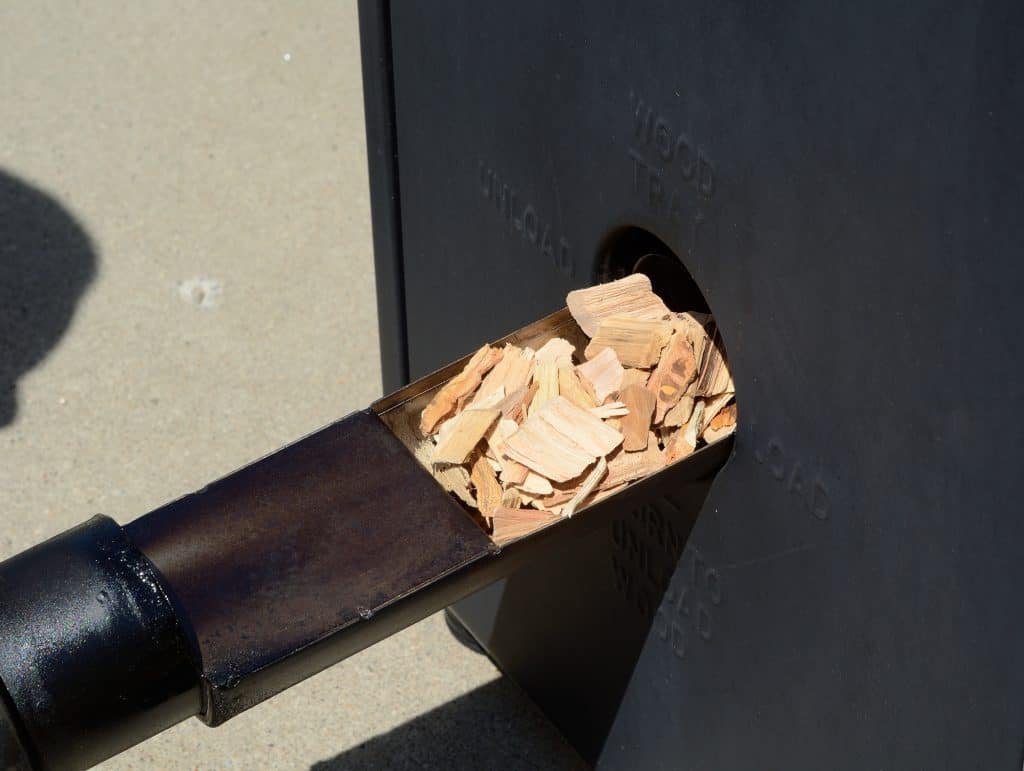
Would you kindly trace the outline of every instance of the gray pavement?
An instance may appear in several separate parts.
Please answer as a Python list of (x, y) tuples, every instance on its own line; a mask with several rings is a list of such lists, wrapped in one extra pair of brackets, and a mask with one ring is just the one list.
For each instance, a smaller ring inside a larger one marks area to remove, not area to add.
[[(126, 522), (374, 399), (380, 389), (355, 3), (318, 1), (241, 2), (10, 0), (0, 5), (0, 313), (0, 552), (6, 557), (99, 511)], [(319, 768), (570, 768), (577, 762), (555, 731), (487, 659), (459, 645), (437, 615), (213, 730), (192, 720), (104, 765), (108, 768)]]

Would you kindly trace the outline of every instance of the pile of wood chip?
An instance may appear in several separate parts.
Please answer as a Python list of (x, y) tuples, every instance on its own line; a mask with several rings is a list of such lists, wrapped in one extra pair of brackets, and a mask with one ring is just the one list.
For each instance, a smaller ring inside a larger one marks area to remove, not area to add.
[(419, 431), (433, 442), (428, 458), (440, 483), (481, 514), (496, 544), (507, 543), (581, 509), (735, 431), (734, 387), (713, 320), (704, 314), (671, 312), (654, 292), (647, 277), (639, 274), (568, 294), (569, 311), (590, 342), (581, 353), (566, 339), (554, 337), (537, 349), (512, 345), (479, 348), (462, 371), (439, 390), (419, 415)]

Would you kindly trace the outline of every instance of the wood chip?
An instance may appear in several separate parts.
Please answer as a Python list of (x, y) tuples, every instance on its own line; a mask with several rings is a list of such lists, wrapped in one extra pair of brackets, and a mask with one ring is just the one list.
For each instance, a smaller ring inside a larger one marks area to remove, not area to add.
[(495, 408), (504, 401), (506, 395), (504, 387), (501, 386), (489, 393), (486, 397), (482, 397), (479, 391), (467, 405), (465, 409), (490, 409)]
[(476, 503), (470, 491), (470, 474), (462, 465), (451, 465), (450, 466), (436, 467), (433, 471), (433, 476), (445, 490), (454, 494), (468, 506), (473, 507)]
[(677, 329), (663, 352), (660, 360), (651, 377), (648, 386), (658, 399), (654, 419), (654, 423), (662, 423), (667, 412), (677, 404), (697, 375), (697, 363), (690, 337), (685, 331)]
[(624, 375), (624, 370), (614, 350), (607, 348), (594, 357), (576, 367), (577, 373), (585, 379), (593, 391), (598, 404), (604, 403), (608, 396), (620, 389)]
[(720, 335), (716, 331), (705, 351), (697, 381), (695, 395), (702, 396), (715, 396), (728, 392), (735, 392), (735, 388), (723, 354)]
[(483, 379), (475, 395), (466, 405), (466, 409), (485, 406), (480, 402), (489, 397), (501, 387), (505, 394), (510, 394), (529, 385), (532, 376), (535, 354), (532, 349), (507, 344), (502, 350), (502, 358)]
[(501, 411), (504, 418), (510, 419), (518, 423), (525, 419), (528, 406), (536, 394), (537, 388), (536, 383), (520, 388), (506, 396), (496, 407)]
[(559, 509), (566, 504), (573, 498), (580, 483), (578, 480), (573, 480), (564, 487), (555, 488), (551, 495), (541, 499), (540, 503), (542, 508), (551, 511), (555, 509)]
[(684, 430), (685, 437), (688, 444), (695, 448), (700, 433), (700, 429), (703, 424), (703, 418), (705, 407), (705, 402), (696, 402), (694, 410), (688, 423)]
[(501, 414), (499, 409), (489, 409), (477, 410), (462, 411), (453, 421), (453, 425), (434, 450), (433, 460), (434, 464), (460, 464), (465, 462), (478, 444), (498, 420)]
[(545, 362), (552, 363), (557, 367), (569, 367), (573, 366), (573, 357), (575, 353), (575, 347), (568, 341), (562, 338), (555, 337), (546, 342), (536, 353), (536, 360), (538, 363)]
[(704, 314), (682, 313), (674, 316), (672, 322), (675, 331), (682, 334), (689, 340), (693, 350), (694, 361), (698, 375), (692, 378), (686, 391), (686, 395), (696, 396), (700, 371), (707, 347), (710, 341), (704, 323), (701, 319), (707, 318)]
[(704, 410), (702, 416), (702, 421), (698, 431), (702, 434), (707, 427), (732, 399), (734, 395), (731, 391), (704, 399)]
[(629, 410), (623, 402), (615, 401), (591, 408), (589, 412), (597, 417), (602, 419), (622, 417), (628, 414)]
[(502, 506), (510, 508), (519, 508), (522, 500), (519, 491), (513, 488), (511, 488), (504, 491), (501, 501)]
[(550, 481), (544, 477), (534, 472), (530, 471), (522, 482), (516, 485), (520, 492), (532, 496), (547, 496), (554, 493), (554, 489)]
[(533, 415), (551, 399), (559, 395), (559, 383), (558, 366), (552, 361), (543, 361), (536, 364), (533, 376), (533, 382), (537, 389), (527, 411), (527, 415)]
[(624, 438), (623, 447), (626, 452), (632, 452), (641, 451), (647, 448), (650, 429), (656, 402), (654, 395), (642, 385), (636, 384), (623, 388), (620, 392), (620, 399), (629, 411), (622, 419), (620, 428)]
[(588, 475), (572, 498), (561, 510), (561, 515), (565, 517), (571, 517), (583, 502), (594, 490), (602, 479), (606, 476), (608, 468), (608, 464), (605, 458), (600, 457), (595, 467)]
[(503, 451), (506, 456), (552, 481), (565, 482), (579, 475), (600, 456), (606, 455), (623, 441), (622, 435), (604, 424), (600, 419), (573, 405), (563, 397), (556, 396), (522, 424), (517, 432), (504, 441)]
[(516, 433), (505, 442), (503, 450), (506, 457), (531, 469), (553, 481), (567, 481), (581, 474), (594, 461), (595, 456), (585, 452), (535, 415), (527, 419)]
[(657, 440), (652, 434), (648, 441), (647, 447), (644, 451), (632, 453), (620, 450), (608, 457), (608, 475), (601, 483), (601, 488), (610, 488), (645, 477), (663, 468), (666, 462), (663, 452), (659, 449)]
[(597, 404), (596, 397), (589, 382), (583, 380), (573, 367), (560, 366), (558, 370), (558, 386), (559, 394), (575, 405), (583, 409), (593, 409)]
[(440, 422), (462, 407), (480, 384), (483, 376), (499, 362), (503, 354), (502, 350), (485, 345), (476, 352), (461, 372), (445, 384), (422, 411), (420, 421), (420, 431), (425, 436), (432, 434)]
[(593, 359), (606, 348), (614, 350), (623, 365), (640, 368), (648, 368), (657, 364), (662, 351), (672, 334), (672, 325), (669, 321), (641, 319), (620, 315), (606, 318), (601, 321), (597, 331), (584, 353), (587, 359)]
[(625, 368), (622, 383), (619, 390), (624, 389), (632, 385), (638, 385), (647, 387), (651, 373), (645, 370), (630, 367)]
[(686, 426), (678, 429), (667, 439), (665, 449), (667, 463), (673, 463), (692, 454), (696, 448), (699, 427), (702, 420), (704, 406), (703, 402), (699, 401), (695, 403), (691, 417)]
[(492, 511), (492, 540), (500, 546), (506, 545), (510, 542), (529, 534), (552, 522), (556, 521), (560, 518), (543, 510), (515, 509), (502, 506)]
[(680, 397), (680, 401), (666, 413), (662, 422), (665, 427), (679, 427), (684, 426), (688, 423), (694, 407), (694, 397), (686, 395)]
[(504, 452), (504, 443), (507, 438), (519, 430), (519, 424), (512, 420), (501, 418), (487, 436), (488, 451), (496, 458), (500, 468), (499, 472), (502, 484), (506, 486), (520, 484), (525, 480), (529, 472), (526, 467), (508, 458)]
[(596, 333), (600, 322), (609, 316), (618, 315), (628, 315), (642, 319), (659, 319), (670, 313), (668, 309), (657, 295), (653, 293), (649, 278), (641, 274), (634, 274), (625, 278), (612, 282), (570, 292), (565, 299), (571, 314), (586, 335), (592, 338)]
[(594, 491), (588, 499), (584, 501), (583, 507), (588, 507), (597, 503), (625, 489), (631, 483), (625, 482), (607, 488), (600, 486)]
[(732, 404), (722, 409), (708, 425), (703, 432), (702, 437), (708, 444), (718, 441), (735, 432), (737, 419), (737, 412), (736, 405)]
[(470, 476), (470, 480), (475, 490), (476, 506), (485, 517), (490, 517), (493, 511), (502, 504), (503, 491), (495, 475), (494, 471), (484, 456), (480, 455), (473, 464)]
[(575, 406), (563, 397), (556, 397), (550, 401), (537, 413), (537, 417), (548, 424), (569, 441), (591, 455), (591, 461), (600, 456), (605, 456), (622, 443), (623, 439), (621, 434), (605, 425), (601, 420), (587, 411)]

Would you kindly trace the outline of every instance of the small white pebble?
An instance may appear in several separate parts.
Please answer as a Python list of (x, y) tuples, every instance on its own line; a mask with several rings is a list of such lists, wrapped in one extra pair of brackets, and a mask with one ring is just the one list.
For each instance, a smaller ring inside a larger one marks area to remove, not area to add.
[(66, 398), (62, 397), (61, 396), (58, 400), (59, 405), (63, 405), (62, 406), (66, 404)]
[(287, 52), (283, 54), (283, 60), (288, 63), (291, 59), (291, 54)]

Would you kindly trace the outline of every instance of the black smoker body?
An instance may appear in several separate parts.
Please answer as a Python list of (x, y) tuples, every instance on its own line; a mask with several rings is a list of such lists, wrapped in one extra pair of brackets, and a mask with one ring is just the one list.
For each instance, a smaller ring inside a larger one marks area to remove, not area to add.
[(622, 269), (656, 242), (682, 259), (719, 320), (737, 384), (741, 423), (734, 456), (718, 477), (691, 536), (683, 545), (673, 495), (618, 516), (578, 548), (577, 558), (539, 563), (455, 606), (456, 615), (589, 759), (606, 768), (1021, 768), (1024, 718), (1024, 618), (1017, 607), (1024, 580), (1024, 525), (1015, 508), (1024, 439), (1015, 410), (1024, 389), (1019, 313), (1024, 255), (1024, 7), (1019, 3), (750, 3), (715, 2), (487, 3), (362, 3), (374, 220), (386, 389), (423, 374), (476, 344), (559, 306), (566, 291)]

